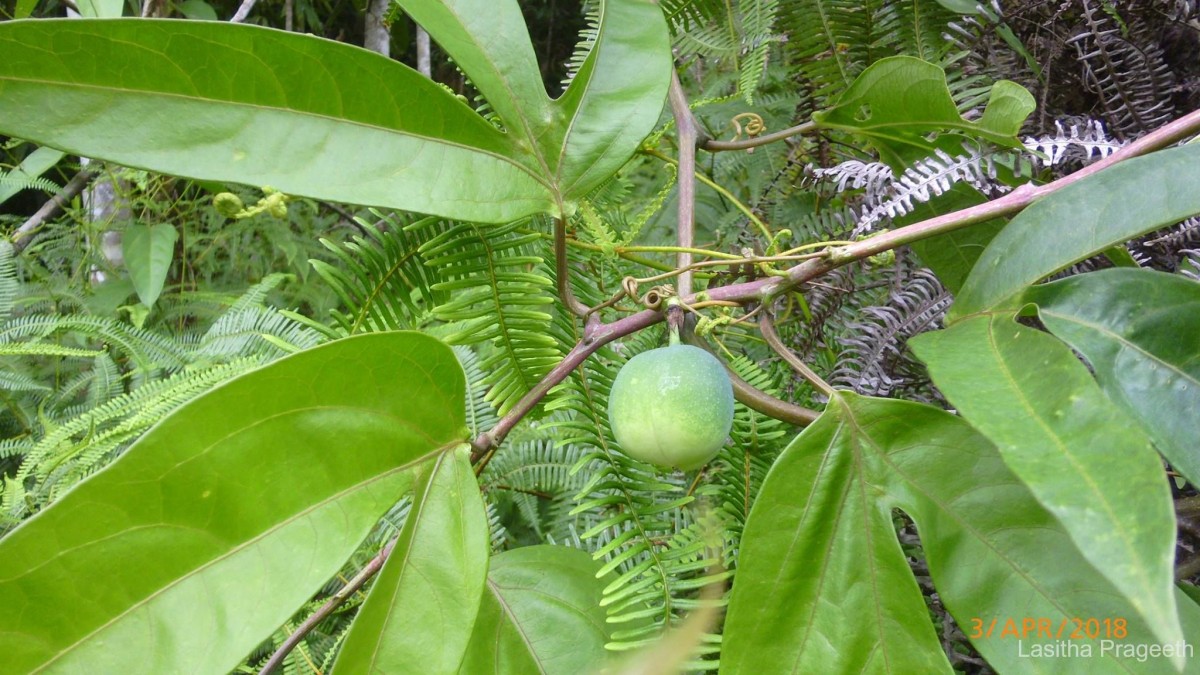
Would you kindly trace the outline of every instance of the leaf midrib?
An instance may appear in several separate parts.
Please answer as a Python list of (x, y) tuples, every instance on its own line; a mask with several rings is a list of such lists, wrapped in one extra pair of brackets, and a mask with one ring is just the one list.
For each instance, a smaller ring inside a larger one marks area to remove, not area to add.
[[(1028, 419), (1034, 420), (1043, 433), (1051, 439), (1052, 443), (1067, 460), (1075, 471), (1075, 475), (1081, 477), (1094, 497), (1092, 502), (1099, 502), (1110, 520), (1124, 545), (1130, 560), (1136, 560), (1141, 573), (1137, 574), (1139, 585), (1148, 597), (1154, 598), (1153, 588), (1147, 585), (1147, 571), (1146, 562), (1140, 555), (1140, 551), (1129, 538), (1124, 521), (1119, 519), (1105, 493), (1095, 482), (1088, 466), (1080, 463), (1064, 441), (1046, 422), (1027, 398), (1026, 398), (995, 339), (997, 322), (1009, 320), (1002, 314), (989, 317), (987, 327), (987, 339), (997, 363), (998, 371), (1008, 386), (1012, 397), (1024, 410)], [(1135, 600), (1131, 599), (1136, 606), (1141, 605)]]
[[(141, 95), (150, 98), (159, 97), (187, 101), (195, 105), (225, 106), (246, 108), (267, 112), (290, 114), (404, 136), (426, 142), (444, 145), (494, 158), (514, 167), (529, 176), (553, 196), (557, 196), (557, 190), (541, 176), (513, 158), (484, 148), (433, 136), (428, 136), (400, 129), (348, 118), (283, 106), (269, 106), (247, 102), (143, 89), (134, 89), (109, 85), (92, 85), (84, 83), (5, 76), (0, 76), (0, 83), (11, 82), (51, 88), (90, 90), (101, 92), (122, 94), (128, 97)], [(503, 143), (508, 143), (507, 139), (502, 139)], [(491, 133), (485, 130), (481, 133)]]

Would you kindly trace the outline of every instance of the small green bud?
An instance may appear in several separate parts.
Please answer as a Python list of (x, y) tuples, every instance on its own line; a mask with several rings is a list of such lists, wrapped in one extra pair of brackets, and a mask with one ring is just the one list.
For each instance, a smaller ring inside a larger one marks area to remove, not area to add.
[(237, 195), (227, 192), (223, 192), (214, 196), (213, 201), (214, 208), (222, 215), (228, 218), (236, 218), (245, 208), (243, 202)]
[(283, 193), (274, 192), (265, 197), (260, 203), (266, 210), (269, 214), (276, 218), (283, 219), (287, 218), (288, 213), (287, 198)]

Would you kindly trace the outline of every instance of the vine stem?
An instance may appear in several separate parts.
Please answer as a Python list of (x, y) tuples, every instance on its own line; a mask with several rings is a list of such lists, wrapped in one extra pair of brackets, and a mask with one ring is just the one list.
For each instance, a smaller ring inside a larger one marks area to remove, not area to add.
[(738, 141), (721, 141), (710, 139), (705, 140), (701, 146), (702, 149), (712, 152), (746, 150), (783, 140), (793, 136), (811, 133), (817, 130), (818, 126), (815, 122), (809, 121), (780, 131)]
[(259, 671), (259, 675), (268, 675), (276, 671), (283, 663), (286, 657), (316, 626), (356, 592), (360, 590), (373, 576), (379, 572), (396, 544), (399, 535), (396, 536), (371, 561), (288, 636)]
[[(1025, 185), (996, 200), (919, 222), (832, 250), (825, 257), (808, 260), (790, 268), (782, 275), (710, 289), (697, 294), (681, 295), (685, 304), (692, 305), (707, 300), (721, 300), (741, 303), (766, 302), (839, 267), (910, 243), (1020, 211), (1039, 199), (1126, 160), (1168, 146), (1200, 131), (1200, 111), (1195, 111), (1131, 143), (1108, 157), (1072, 174), (1042, 186)], [(593, 321), (587, 325), (582, 340), (490, 430), (479, 435), (472, 443), (472, 462), (479, 462), (491, 448), (498, 446), (519, 421), (534, 408), (543, 397), (604, 344), (655, 324), (664, 319), (661, 311), (645, 310), (608, 323)]]
[(567, 252), (566, 219), (561, 217), (555, 219), (554, 230), (554, 249), (556, 268), (556, 284), (559, 297), (569, 311), (580, 317), (585, 317), (593, 310), (577, 299), (570, 287), (570, 279)]
[[(694, 215), (696, 168), (695, 158), (698, 133), (698, 126), (691, 112), (677, 73), (673, 71), (668, 96), (678, 132), (679, 143), (678, 172), (678, 212), (677, 239), (680, 249), (689, 249), (694, 246)], [(693, 275), (691, 271), (692, 257), (690, 252), (682, 250), (677, 255), (677, 267), (685, 271), (678, 278), (677, 293), (681, 296), (691, 295)]]
[(773, 320), (769, 312), (765, 312), (758, 323), (759, 329), (767, 343), (778, 355), (803, 377), (826, 396), (832, 397), (836, 391), (831, 386), (805, 363), (783, 343), (774, 327)]
[[(796, 426), (807, 426), (816, 420), (819, 415), (816, 411), (796, 405), (773, 396), (755, 387), (745, 380), (722, 359), (718, 356), (730, 379), (733, 387), (735, 400), (756, 411)], [(717, 355), (708, 343), (694, 333), (689, 333), (687, 337), (688, 343)]]

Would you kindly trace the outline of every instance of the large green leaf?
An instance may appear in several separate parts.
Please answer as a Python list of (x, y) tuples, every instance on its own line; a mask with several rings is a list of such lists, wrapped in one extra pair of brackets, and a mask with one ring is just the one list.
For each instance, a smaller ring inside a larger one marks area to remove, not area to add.
[(463, 657), (478, 612), (486, 578), (490, 548), (487, 516), (480, 491), (469, 461), (470, 448), (465, 444), (434, 459), (414, 496), (413, 505), (397, 543), (352, 626), (339, 654), (336, 673), (454, 673)]
[(936, 65), (909, 56), (898, 56), (879, 60), (863, 71), (832, 107), (814, 114), (813, 119), (821, 127), (845, 131), (866, 137), (882, 151), (885, 160), (895, 165), (899, 157), (915, 150), (923, 154), (934, 147), (927, 137), (931, 132), (950, 131), (1016, 148), (1021, 147), (1016, 137), (1024, 120), (1035, 107), (1033, 96), (1021, 86), (1009, 81), (999, 81), (994, 84), (983, 116), (977, 121), (968, 121), (959, 114), (946, 82), (945, 72)]
[(239, 182), (317, 198), (406, 209), (487, 222), (507, 221), (535, 212), (556, 210), (556, 197), (528, 153), (437, 84), (401, 64), (368, 51), (309, 36), (235, 24), (120, 19), (12, 21), (0, 25), (0, 132), (36, 141), (74, 153), (192, 178)]
[(555, 182), (566, 200), (573, 200), (589, 192), (622, 166), (656, 125), (662, 112), (673, 69), (669, 34), (663, 14), (656, 3), (640, 0), (604, 0), (595, 44), (564, 94), (555, 102), (554, 111), (559, 123), (553, 131), (551, 142), (544, 142), (545, 152), (560, 155), (551, 165), (555, 168)]
[(737, 573), (724, 628), (721, 671), (731, 673), (948, 673), (952, 671), (930, 622), (923, 599), (895, 535), (890, 505), (879, 497), (878, 479), (883, 469), (877, 454), (866, 452), (839, 393), (822, 416), (795, 439), (775, 462), (750, 512), (743, 535)]
[(595, 577), (600, 566), (584, 551), (561, 546), (530, 546), (501, 553), (493, 558), (488, 572), (487, 587), (466, 656), (459, 670), (462, 675), (524, 673), (561, 675), (596, 672), (608, 657), (604, 646), (609, 637), (605, 610), (600, 604), (605, 583)]
[[(1111, 644), (1146, 644), (1159, 642), (1128, 601), (1082, 556), (1063, 527), (1009, 470), (993, 445), (959, 417), (929, 406), (903, 401), (865, 398), (843, 393), (840, 413), (845, 434), (860, 454), (878, 458), (882, 473), (871, 480), (887, 494), (879, 497), (913, 517), (939, 597), (989, 664), (999, 672), (1096, 674), (1110, 672), (1175, 673), (1170, 657), (1138, 661), (1137, 657), (1115, 652)], [(1181, 604), (1187, 635), (1200, 634), (1200, 614), (1192, 603)], [(1063, 638), (1075, 648), (1091, 650), (1089, 659), (1061, 650), (1050, 651)], [(1079, 631), (1072, 619), (1091, 617), (1109, 622)], [(1049, 655), (1030, 658), (1036, 648)]]
[(1186, 278), (1148, 270), (1112, 269), (1073, 277), (1032, 289), (1025, 298), (1038, 304), (1039, 315), (1048, 329), (1086, 357), (1105, 393), (1140, 420), (1162, 454), (1192, 483), (1200, 486), (1200, 413), (1200, 340), (1194, 339), (1200, 335), (1200, 284)]
[(992, 308), (1007, 307), (1019, 302), (1023, 289), (1056, 271), (1127, 240), (1200, 213), (1200, 181), (1196, 173), (1200, 163), (1200, 145), (1192, 144), (1129, 160), (1062, 189), (1037, 202), (1017, 216), (997, 235), (977, 262), (949, 314), (950, 321)]
[(147, 307), (152, 307), (162, 291), (174, 254), (174, 246), (179, 235), (173, 225), (165, 223), (147, 225), (138, 223), (130, 225), (122, 232), (122, 252), (131, 280), (141, 302)]
[(1014, 323), (1010, 314), (968, 318), (947, 330), (927, 333), (909, 341), (916, 355), (928, 365), (933, 381), (974, 427), (996, 444), (1007, 464), (1045, 507), (1059, 519), (1085, 557), (1105, 576), (1138, 612), (1161, 642), (1181, 640), (1173, 586), (1175, 522), (1168, 488), (1159, 458), (1135, 423), (1105, 397), (1088, 372), (1067, 347), (1052, 336)]
[(241, 25), (170, 21), (40, 21), (0, 23), (0, 131), (77, 153), (190, 178), (239, 182), (317, 198), (399, 208), (477, 222), (505, 222), (539, 212), (570, 213), (576, 201), (622, 166), (658, 121), (672, 73), (669, 33), (660, 8), (643, 0), (605, 0), (593, 48), (562, 98), (552, 101), (546, 93), (518, 4), (513, 0), (405, 0), (401, 4), (427, 28), (479, 88), (505, 125), (501, 132), (441, 87), (401, 64), (364, 50), (311, 37)]
[(190, 402), (159, 423), (117, 461), (0, 541), (0, 650), (6, 672), (58, 671), (100, 673), (228, 672), (335, 573), (376, 522), (412, 484), (412, 467), (464, 439), (464, 376), (451, 350), (432, 338), (414, 333), (377, 333), (342, 340), (288, 357), (230, 382)]
[[(462, 70), (505, 123), (508, 132), (531, 148), (544, 133), (547, 126), (554, 123), (550, 109), (550, 100), (542, 81), (541, 73), (520, 5), (510, 0), (397, 0), (397, 4), (436, 39), (439, 44)], [(550, 176), (547, 166), (539, 166), (541, 175)]]
[(625, 163), (658, 122), (669, 85), (672, 66), (669, 32), (661, 10), (654, 3), (643, 0), (603, 0), (594, 45), (562, 97), (551, 102), (545, 90), (520, 8), (514, 0), (399, 0), (399, 4), (427, 29), (471, 79), (505, 123), (507, 129), (531, 155), (539, 173), (547, 178), (566, 211), (572, 211), (574, 202), (610, 176)]

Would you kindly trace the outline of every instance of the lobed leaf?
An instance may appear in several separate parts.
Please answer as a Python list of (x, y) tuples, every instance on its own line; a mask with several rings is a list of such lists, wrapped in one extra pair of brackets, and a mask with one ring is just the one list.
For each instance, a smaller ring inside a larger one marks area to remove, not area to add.
[[(928, 672), (947, 668), (933, 639), (928, 614), (919, 598), (902, 608), (898, 598), (911, 595), (912, 574), (898, 567), (892, 585), (878, 584), (873, 571), (880, 561), (865, 555), (850, 562), (843, 552), (849, 547), (888, 549), (896, 543), (890, 513), (899, 507), (914, 520), (938, 595), (987, 662), (1000, 672), (1071, 673), (1176, 673), (1171, 656), (1143, 659), (1116, 646), (1160, 642), (1133, 603), (1080, 553), (1068, 532), (1009, 469), (994, 446), (961, 418), (928, 405), (838, 392), (821, 418), (790, 445), (771, 472), (746, 528), (739, 573), (725, 626), (723, 666), (731, 672)], [(1177, 592), (1186, 635), (1200, 630), (1200, 609)], [(1073, 618), (1108, 617), (1108, 632), (1079, 635)], [(1061, 650), (1034, 659), (1030, 653), (1059, 647), (1064, 639), (1078, 650), (1089, 650), (1089, 659)], [(878, 626), (907, 626), (915, 638), (909, 643), (879, 630)], [(846, 592), (814, 595), (808, 589), (834, 584)], [(871, 517), (854, 519), (864, 509)], [(769, 670), (745, 670), (761, 664)]]
[(1107, 399), (1068, 347), (1049, 335), (1014, 323), (1010, 314), (967, 318), (949, 329), (920, 335), (909, 342), (916, 355), (927, 364), (934, 382), (974, 427), (996, 444), (1006, 463), (1045, 508), (1057, 517), (1085, 557), (1111, 582), (1144, 620), (1156, 638), (1164, 643), (1182, 639), (1173, 587), (1175, 524), (1170, 495), (1162, 467), (1147, 438), (1127, 416)]
[(662, 12), (655, 3), (638, 0), (602, 0), (595, 43), (562, 96), (552, 101), (545, 91), (523, 17), (517, 2), (488, 0), (399, 0), (399, 4), (438, 41), (468, 76), (504, 121), (506, 129), (531, 156), (529, 163), (551, 184), (561, 211), (574, 212), (574, 203), (622, 167), (660, 119), (672, 71), (670, 36)]
[[(1091, 674), (1102, 672), (1176, 673), (1170, 657), (1145, 660), (1118, 652), (1113, 645), (1159, 642), (1129, 601), (1079, 553), (1066, 530), (1007, 467), (993, 445), (960, 417), (924, 404), (862, 397), (842, 393), (842, 414), (848, 433), (854, 435), (862, 452), (878, 456), (886, 471), (876, 479), (887, 493), (888, 501), (908, 513), (916, 524), (937, 593), (977, 649), (998, 672), (1072, 673)], [(1092, 650), (1088, 659), (1060, 651), (1038, 658), (1028, 656), (1036, 649), (1050, 649), (1065, 636), (1075, 648)], [(1200, 610), (1181, 605), (1181, 615), (1188, 635), (1200, 630)], [(1078, 627), (1072, 619), (1108, 618), (1107, 627)]]
[(840, 392), (831, 402), (827, 412), (798, 436), (776, 461), (758, 495), (744, 529), (737, 574), (725, 622), (720, 672), (737, 673), (877, 672), (902, 673), (952, 672), (930, 623), (923, 599), (895, 535), (890, 506), (880, 499), (876, 479), (882, 471), (877, 458), (862, 451), (853, 428), (846, 424)]
[(888, 164), (902, 164), (900, 157), (915, 150), (925, 154), (934, 147), (927, 137), (932, 132), (950, 131), (1014, 148), (1022, 148), (1016, 137), (1023, 122), (1035, 106), (1033, 96), (1021, 86), (1009, 81), (999, 81), (994, 84), (983, 116), (977, 121), (968, 121), (959, 114), (947, 84), (945, 72), (936, 65), (910, 56), (897, 56), (879, 60), (863, 71), (831, 108), (813, 114), (813, 120), (821, 127), (845, 131), (866, 137), (879, 148)]
[(1192, 485), (1200, 485), (1200, 449), (1196, 444), (1200, 431), (1200, 341), (1180, 337), (1200, 335), (1200, 284), (1184, 277), (1146, 270), (1112, 269), (1076, 276), (1031, 289), (1024, 298), (1037, 304), (1040, 318), (1049, 330), (1087, 358), (1100, 385), (1108, 397), (1139, 420), (1160, 451)]

